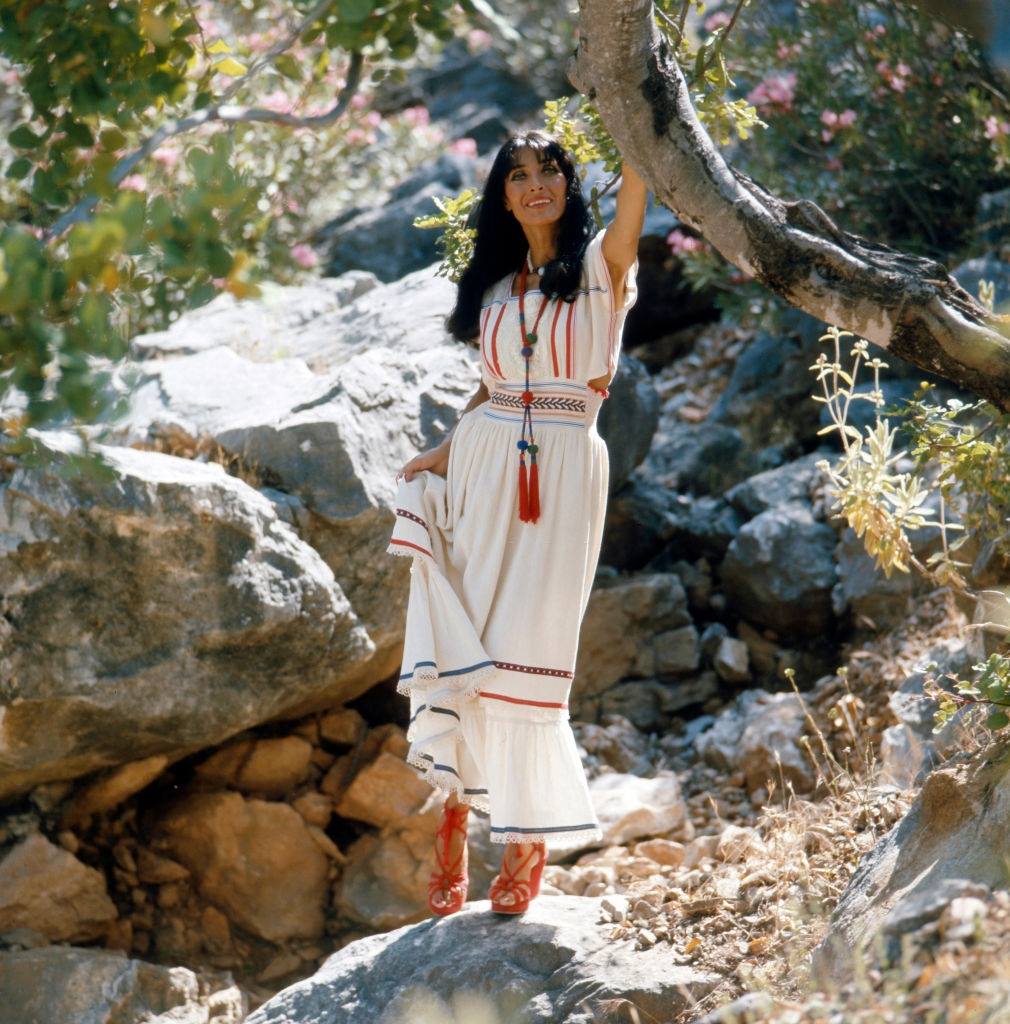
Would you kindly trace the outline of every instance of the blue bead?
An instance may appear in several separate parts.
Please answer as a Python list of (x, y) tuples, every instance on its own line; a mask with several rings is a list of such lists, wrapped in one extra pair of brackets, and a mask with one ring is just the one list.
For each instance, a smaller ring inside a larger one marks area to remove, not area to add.
[(524, 346), (521, 350), (521, 354), (525, 359), (531, 356), (534, 350), (529, 346)]
[(526, 450), (529, 444), (526, 440), (519, 440), (517, 443), (517, 447), (521, 452)]

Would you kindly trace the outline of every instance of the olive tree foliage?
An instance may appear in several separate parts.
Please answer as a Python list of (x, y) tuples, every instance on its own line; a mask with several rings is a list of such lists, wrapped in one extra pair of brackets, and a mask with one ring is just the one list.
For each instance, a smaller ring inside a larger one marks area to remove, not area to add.
[(189, 0), (0, 0), (0, 115), (14, 116), (0, 159), (0, 396), (20, 392), (22, 411), (3, 420), (0, 442), (7, 453), (31, 451), (25, 429), (54, 423), (89, 422), (112, 411), (98, 363), (123, 357), (132, 333), (159, 327), (225, 289), (238, 298), (259, 294), (256, 281), (282, 267), (308, 266), (315, 257), (298, 239), (298, 215), (318, 192), (346, 186), (348, 176), (382, 164), (381, 135), (389, 141), (386, 154), (416, 147), (425, 125), (416, 118), (384, 118), (371, 107), (371, 92), (383, 77), (477, 24), (494, 29), (501, 22), (485, 0), (246, 0), (230, 4)]

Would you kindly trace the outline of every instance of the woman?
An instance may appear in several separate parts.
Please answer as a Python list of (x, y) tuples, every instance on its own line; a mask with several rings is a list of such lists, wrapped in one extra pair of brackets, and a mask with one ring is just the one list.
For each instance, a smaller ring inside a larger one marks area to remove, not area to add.
[(521, 913), (538, 891), (547, 848), (577, 847), (601, 836), (568, 717), (568, 701), (580, 630), (600, 551), (608, 484), (607, 450), (595, 421), (618, 361), (624, 319), (636, 295), (637, 249), (648, 192), (638, 175), (625, 164), (613, 224), (596, 233), (571, 158), (557, 142), (537, 130), (511, 136), (493, 161), (478, 209), (474, 256), (459, 282), (456, 305), (447, 322), (454, 336), (481, 346), (481, 383), (453, 431), (439, 446), (416, 456), (402, 467), (390, 553), (413, 557), (400, 691), (411, 696), (408, 760), (429, 782), (448, 791), (435, 849), (438, 868), (431, 877), (428, 905), (439, 916), (457, 911), (466, 899), (466, 825), (469, 804), (489, 811), (492, 841), (505, 844), (501, 870), (490, 888), (493, 911)]

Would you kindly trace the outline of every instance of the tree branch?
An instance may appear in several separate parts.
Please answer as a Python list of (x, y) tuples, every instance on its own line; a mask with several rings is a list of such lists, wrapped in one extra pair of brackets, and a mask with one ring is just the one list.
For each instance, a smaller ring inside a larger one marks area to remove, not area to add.
[(591, 100), (622, 154), (635, 166), (659, 200), (672, 209), (683, 222), (701, 233), (724, 257), (793, 305), (828, 324), (847, 329), (926, 371), (945, 378), (986, 399), (1003, 411), (1010, 411), (1010, 318), (991, 314), (935, 261), (906, 254), (841, 229), (811, 200), (784, 201), (726, 163), (696, 116), (682, 70), (656, 27), (652, 0), (580, 0), (579, 45), (568, 71), (571, 83)]

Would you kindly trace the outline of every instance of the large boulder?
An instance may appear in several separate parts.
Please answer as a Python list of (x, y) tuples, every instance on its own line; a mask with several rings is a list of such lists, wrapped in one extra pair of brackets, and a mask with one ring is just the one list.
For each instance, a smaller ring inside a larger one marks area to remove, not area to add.
[(735, 609), (748, 620), (770, 628), (783, 636), (815, 636), (824, 631), (832, 621), (831, 591), (837, 579), (834, 558), (836, 535), (832, 528), (815, 520), (809, 505), (793, 502), (764, 511), (745, 524), (729, 547), (720, 570), (727, 597)]
[(0, 757), (0, 799), (47, 780), (74, 777), (104, 767), (168, 752), (179, 753), (218, 742), (244, 728), (306, 705), (334, 703), (357, 695), (372, 682), (365, 670), (375, 649), (327, 564), (278, 516), (270, 501), (220, 466), (131, 448), (96, 445), (109, 474), (70, 472), (81, 451), (80, 439), (66, 431), (31, 431), (50, 461), (41, 467), (20, 466), (0, 489), (0, 571), (4, 744)]
[(57, 946), (0, 954), (0, 1006), (5, 1024), (190, 1024), (241, 1024), (248, 1012), (248, 999), (227, 973), (196, 973), (184, 967), (170, 967), (127, 958), (123, 953), (97, 949)]
[(610, 398), (602, 404), (596, 427), (607, 443), (610, 472), (609, 489), (612, 494), (624, 484), (632, 472), (642, 461), (649, 451), (659, 418), (659, 398), (650, 376), (642, 363), (630, 356), (621, 357), (617, 373), (609, 388)]
[(1010, 832), (1010, 759), (1006, 740), (996, 740), (989, 748), (932, 771), (906, 815), (863, 857), (831, 916), (826, 936), (814, 952), (812, 967), (823, 983), (844, 984), (863, 969), (862, 959), (874, 945), (882, 950), (886, 961), (893, 962), (900, 954), (902, 935), (941, 915), (954, 898), (966, 896), (976, 897), (1007, 885), (1007, 837)]
[(613, 925), (601, 923), (601, 899), (542, 895), (521, 918), (494, 916), (485, 901), (470, 904), (457, 914), (355, 941), (329, 958), (317, 974), (280, 992), (248, 1017), (246, 1024), (357, 1024), (363, 1020), (383, 1024), (403, 1024), (425, 1020), (508, 1020), (523, 1024), (584, 1024), (597, 1018), (610, 1000), (628, 1001), (645, 1019), (670, 1020), (686, 1010), (718, 984), (719, 976), (670, 962), (669, 950), (661, 946), (636, 951), (630, 943), (616, 944), (608, 938)]

